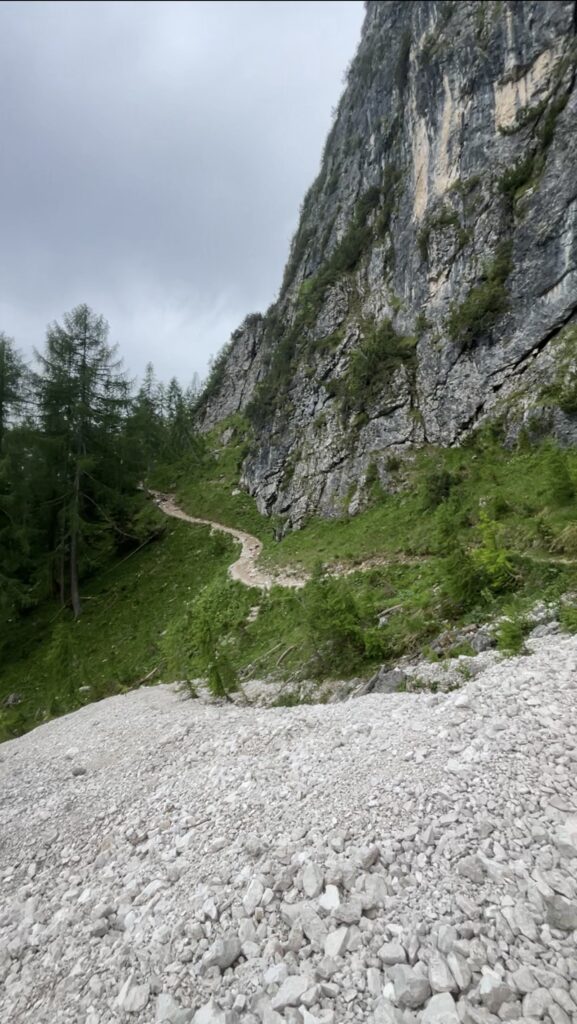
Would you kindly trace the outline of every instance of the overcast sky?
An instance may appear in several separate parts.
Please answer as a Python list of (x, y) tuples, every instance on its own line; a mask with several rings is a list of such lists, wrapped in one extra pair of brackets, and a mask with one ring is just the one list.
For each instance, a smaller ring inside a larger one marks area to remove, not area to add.
[(107, 318), (130, 371), (139, 374), (150, 359), (162, 378), (175, 374), (186, 383), (195, 371), (205, 375), (208, 358), (222, 346), (247, 313), (265, 309), (276, 296), (302, 197), (315, 176), (332, 113), (342, 90), (343, 73), (357, 46), (363, 14), (362, 0), (199, 0), (195, 2), (6, 2), (0, 3), (0, 326), (27, 353), (43, 344), (47, 324), (83, 301)]

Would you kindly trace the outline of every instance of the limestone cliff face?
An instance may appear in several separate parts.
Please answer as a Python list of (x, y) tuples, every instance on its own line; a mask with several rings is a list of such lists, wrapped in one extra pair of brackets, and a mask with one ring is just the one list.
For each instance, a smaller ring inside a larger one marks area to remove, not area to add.
[(423, 443), (452, 445), (488, 417), (502, 417), (507, 431), (551, 429), (567, 441), (577, 436), (577, 331), (571, 325), (577, 318), (577, 5), (569, 0), (458, 2), (392, 2), (369, 2), (362, 37), (324, 154), (320, 173), (305, 199), (279, 299), (263, 318), (250, 316), (223, 353), (200, 412), (205, 428), (243, 409), (253, 423), (254, 440), (244, 468), (244, 482), (264, 512), (282, 514), (293, 527), (310, 513), (336, 514), (359, 507), (368, 475), (388, 486), (393, 460)]

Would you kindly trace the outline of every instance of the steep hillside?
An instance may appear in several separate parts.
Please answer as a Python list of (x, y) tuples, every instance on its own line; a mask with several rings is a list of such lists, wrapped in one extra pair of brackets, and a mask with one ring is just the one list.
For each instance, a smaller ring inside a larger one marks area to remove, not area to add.
[(576, 57), (576, 5), (572, 2), (372, 2), (368, 4), (362, 38), (324, 152), (320, 174), (305, 198), (278, 300), (265, 315), (249, 315), (219, 358), (198, 411), (204, 430), (241, 409), (248, 413), (254, 432), (242, 479), (263, 513), (281, 515), (291, 527), (313, 512), (334, 515), (363, 505), (367, 478), (391, 486), (390, 466), (416, 445), (454, 445), (488, 416), (504, 418), (507, 437), (517, 436), (522, 426), (534, 437), (553, 432), (563, 444), (577, 438), (577, 372), (575, 356), (577, 300)]

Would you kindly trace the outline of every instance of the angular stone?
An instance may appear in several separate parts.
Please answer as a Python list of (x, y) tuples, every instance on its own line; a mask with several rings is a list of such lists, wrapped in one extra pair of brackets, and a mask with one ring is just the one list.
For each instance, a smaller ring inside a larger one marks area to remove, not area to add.
[(483, 863), (477, 855), (471, 855), (460, 859), (457, 865), (457, 872), (462, 876), (477, 884), (483, 883), (486, 875), (486, 871)]
[(402, 669), (390, 669), (382, 668), (373, 676), (369, 683), (371, 692), (383, 694), (397, 692), (406, 685), (407, 675)]
[(206, 1004), (205, 1004), (197, 1010), (193, 1018), (193, 1024), (238, 1024), (239, 1020), (237, 1013), (233, 1010), (224, 1010), (212, 999)]
[(383, 906), (387, 898), (388, 894), (386, 880), (383, 875), (376, 873), (365, 875), (365, 907), (377, 908)]
[(541, 1019), (548, 1013), (550, 1005), (552, 1001), (551, 996), (548, 990), (544, 988), (538, 988), (531, 992), (525, 995), (523, 1001), (523, 1016), (526, 1017)]
[(271, 1001), (272, 1008), (278, 1011), (282, 1011), (287, 1007), (297, 1006), (301, 1004), (301, 999), (304, 994), (310, 987), (311, 983), (311, 979), (302, 975), (290, 975), (283, 983), (278, 992)]
[(344, 926), (334, 930), (327, 935), (324, 944), (324, 951), (327, 956), (332, 958), (342, 956), (346, 950), (350, 931), (348, 927)]
[(404, 964), (407, 960), (407, 955), (403, 946), (397, 942), (390, 942), (382, 945), (378, 951), (378, 956), (386, 966), (392, 966), (398, 964)]
[(120, 1009), (128, 1013), (137, 1013), (142, 1011), (148, 1003), (150, 996), (150, 986), (148, 983), (136, 984), (134, 980), (134, 976), (130, 976), (126, 981), (121, 988), (117, 998), (117, 1003)]
[(347, 925), (356, 924), (360, 921), (363, 909), (362, 902), (359, 897), (351, 897), (346, 903), (342, 903), (335, 909), (334, 914), (335, 920)]
[(264, 894), (264, 887), (260, 879), (254, 878), (249, 885), (243, 899), (243, 905), (247, 916), (252, 917), (257, 907), (259, 906)]
[(201, 960), (200, 973), (204, 973), (210, 968), (214, 966), (218, 967), (221, 971), (225, 970), (235, 962), (241, 954), (241, 942), (237, 935), (224, 938), (220, 938), (216, 940)]
[(435, 953), (430, 957), (428, 970), (429, 982), (434, 993), (451, 992), (457, 990), (457, 986), (455, 981), (444, 958), (439, 953)]
[(310, 862), (305, 867), (302, 881), (304, 894), (309, 898), (312, 899), (318, 896), (322, 891), (325, 876), (317, 864)]
[(550, 897), (545, 897), (547, 923), (553, 928), (562, 931), (573, 931), (577, 929), (577, 903), (569, 900), (562, 896), (556, 894)]
[(441, 954), (448, 954), (451, 950), (458, 937), (456, 929), (452, 925), (442, 924), (439, 928), (437, 940), (437, 948)]
[(326, 935), (326, 928), (318, 914), (311, 907), (303, 907), (300, 917), (304, 935), (314, 944), (319, 948), (322, 948)]
[(401, 1013), (393, 1004), (390, 1000), (385, 997), (380, 997), (376, 1002), (372, 1018), (371, 1019), (371, 1024), (402, 1024), (403, 1020)]
[(332, 884), (328, 884), (325, 888), (325, 891), (319, 896), (318, 903), (319, 907), (329, 913), (336, 909), (340, 903), (340, 897), (338, 887)]
[(400, 964), (393, 967), (391, 971), (393, 979), (395, 996), (396, 1000), (401, 1006), (413, 1009), (421, 1007), (431, 994), (431, 989), (428, 980), (408, 966)]
[(438, 994), (433, 995), (424, 1010), (421, 1017), (421, 1024), (459, 1024), (459, 1018), (455, 1002), (452, 996), (447, 992), (443, 992)]
[(518, 992), (525, 994), (533, 991), (539, 986), (533, 975), (528, 967), (523, 966), (511, 974), (510, 978)]
[(185, 1024), (186, 1021), (191, 1021), (194, 1015), (194, 1011), (182, 1009), (171, 994), (167, 993), (159, 993), (156, 1005), (156, 1020), (157, 1024)]
[(571, 1019), (567, 1012), (561, 1008), (558, 1004), (552, 1003), (549, 1008), (549, 1015), (554, 1024), (571, 1024)]
[(531, 941), (536, 941), (538, 936), (537, 927), (534, 919), (525, 904), (518, 902), (514, 908), (514, 919), (519, 932)]
[(382, 992), (383, 984), (383, 980), (381, 972), (378, 968), (370, 967), (367, 971), (367, 988), (370, 994), (377, 998)]
[(479, 985), (479, 994), (482, 1002), (491, 1013), (496, 1014), (503, 1003), (514, 1001), (515, 996), (510, 986), (492, 972), (484, 974)]
[(573, 815), (566, 819), (565, 823), (558, 829), (554, 837), (554, 841), (561, 857), (568, 859), (572, 859), (577, 857), (577, 816)]
[(459, 989), (463, 992), (469, 988), (472, 978), (472, 972), (465, 958), (454, 951), (450, 951), (447, 956), (447, 960), (448, 966), (452, 974)]

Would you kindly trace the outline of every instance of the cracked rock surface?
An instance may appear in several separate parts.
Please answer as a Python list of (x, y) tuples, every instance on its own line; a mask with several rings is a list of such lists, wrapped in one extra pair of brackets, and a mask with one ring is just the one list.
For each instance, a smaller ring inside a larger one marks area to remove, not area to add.
[[(360, 43), (326, 143), (320, 172), (306, 196), (278, 299), (266, 314), (247, 317), (222, 354), (219, 375), (202, 403), (198, 425), (207, 430), (256, 401), (263, 411), (251, 420), (256, 433), (243, 469), (243, 482), (262, 513), (280, 515), (288, 528), (299, 526), (312, 514), (332, 516), (362, 508), (376, 473), (385, 491), (397, 488), (389, 457), (403, 460), (424, 444), (453, 445), (490, 417), (503, 420), (512, 439), (524, 428), (534, 437), (553, 433), (562, 444), (577, 443), (577, 419), (558, 398), (560, 386), (575, 373), (575, 326), (577, 322), (577, 194), (574, 171), (577, 154), (577, 9), (573, 0), (462, 0), (458, 2), (368, 2)], [(411, 347), (411, 356), (383, 362), (370, 356), (375, 328), (386, 323)], [(502, 294), (484, 287), (495, 258), (507, 252)], [(358, 246), (351, 258), (330, 262), (352, 230)], [(488, 298), (501, 309), (493, 317), (468, 315)], [(370, 374), (353, 387), (360, 355), (372, 365)], [(274, 373), (269, 372), (279, 347), (284, 354)], [(354, 405), (341, 402), (343, 387)]]
[(107, 1024), (111, 1022), (222, 1024), (419, 1024), (497, 1024), (501, 1021), (577, 1024), (577, 638), (554, 635), (530, 640), (532, 654), (491, 665), (457, 693), (372, 694), (336, 705), (267, 709), (211, 705), (185, 699), (170, 686), (147, 688), (91, 705), (0, 747), (0, 1020), (16, 1024)]

